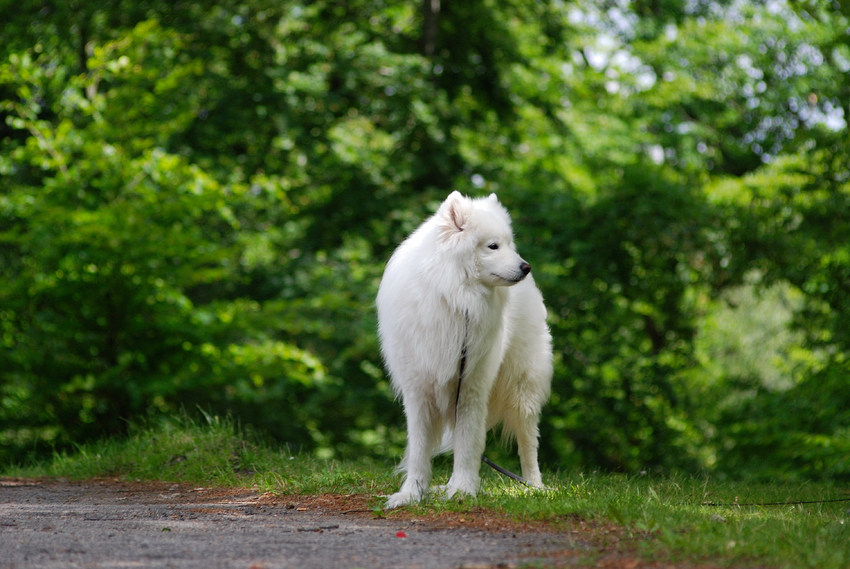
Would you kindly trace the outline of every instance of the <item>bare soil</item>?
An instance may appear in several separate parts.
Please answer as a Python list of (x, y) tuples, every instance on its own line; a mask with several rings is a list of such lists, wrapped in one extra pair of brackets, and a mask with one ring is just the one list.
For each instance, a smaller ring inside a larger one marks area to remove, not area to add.
[(181, 484), (119, 481), (111, 478), (86, 481), (15, 479), (0, 479), (0, 569), (92, 567), (198, 568), (235, 567), (250, 569), (294, 568), (305, 569), (357, 568), (428, 569), (592, 566), (615, 569), (631, 569), (674, 566), (639, 559), (628, 551), (618, 529), (569, 518), (525, 524), (486, 510), (418, 516), (404, 510), (385, 514), (374, 509), (375, 497), (360, 495), (285, 496), (259, 493), (248, 489), (197, 488)]

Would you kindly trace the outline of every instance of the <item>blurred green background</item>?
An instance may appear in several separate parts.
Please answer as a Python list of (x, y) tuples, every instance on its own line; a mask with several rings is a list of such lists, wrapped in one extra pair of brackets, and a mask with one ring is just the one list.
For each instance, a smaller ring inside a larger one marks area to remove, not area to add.
[(548, 469), (677, 470), (756, 478), (850, 478), (850, 7), (837, 1), (587, 0), (446, 2), (342, 1), (1, 1), (0, 71), (0, 463), (25, 461), (184, 411), (226, 414), (281, 443), (321, 456), (398, 457), (404, 442), (403, 418), (383, 372), (375, 335), (374, 294), (391, 250), (453, 189), (477, 196), (495, 191), (513, 215), (518, 244), (546, 298), (557, 357), (553, 394), (542, 421), (542, 464)]

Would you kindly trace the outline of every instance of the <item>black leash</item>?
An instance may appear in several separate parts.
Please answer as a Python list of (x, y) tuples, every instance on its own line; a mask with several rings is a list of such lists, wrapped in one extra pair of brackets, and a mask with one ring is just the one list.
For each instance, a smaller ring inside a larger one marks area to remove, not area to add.
[(468, 309), (465, 313), (465, 319), (464, 336), (461, 348), (461, 355), (459, 365), (455, 409), (455, 422), (457, 422), (457, 414), (461, 389), (461, 385), (464, 375), (467, 360), (468, 338), (469, 318)]
[(457, 413), (459, 404), (459, 400), (461, 388), (461, 384), (463, 377), (466, 364), (467, 356), (467, 347), (465, 343), (464, 344), (461, 351), (461, 357), (459, 366), (458, 383), (456, 396), (455, 415), (455, 422), (457, 422)]
[(482, 455), (481, 459), (484, 463), (503, 475), (505, 475), (529, 488), (533, 488), (533, 486), (520, 476), (500, 466), (493, 462), (485, 456)]
[(774, 506), (799, 505), (821, 504), (847, 502), (850, 502), (850, 498), (838, 498), (836, 499), (813, 500), (805, 501), (766, 502), (739, 503), (735, 502), (727, 503), (717, 503), (711, 502), (703, 503), (700, 505), (710, 507), (751, 507)]

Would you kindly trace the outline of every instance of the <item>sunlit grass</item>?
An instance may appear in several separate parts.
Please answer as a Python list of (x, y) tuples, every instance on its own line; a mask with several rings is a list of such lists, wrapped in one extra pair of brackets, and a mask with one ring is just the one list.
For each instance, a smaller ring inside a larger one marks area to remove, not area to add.
[(616, 475), (598, 473), (549, 475), (549, 488), (544, 491), (529, 490), (497, 475), (485, 473), (484, 490), (480, 496), (460, 502), (434, 500), (413, 509), (418, 513), (449, 511), (462, 512), (481, 507), (510, 515), (522, 520), (551, 521), (555, 527), (572, 524), (579, 520), (595, 524), (615, 524), (623, 529), (617, 538), (622, 545), (648, 559), (676, 562), (710, 562), (721, 566), (837, 569), (850, 567), (850, 502), (798, 503), (804, 501), (839, 500), (850, 497), (850, 493), (832, 484), (749, 484), (683, 475), (665, 477)]
[[(482, 466), (483, 487), (479, 497), (444, 501), (437, 491), (429, 502), (408, 509), (418, 515), (486, 509), (525, 521), (546, 521), (556, 530), (578, 521), (619, 526), (619, 544), (649, 559), (692, 562), (708, 561), (721, 566), (836, 569), (850, 567), (850, 502), (798, 503), (807, 501), (842, 500), (850, 496), (847, 488), (827, 483), (787, 484), (748, 484), (687, 475), (635, 476), (594, 473), (548, 473), (546, 491), (530, 490)], [(134, 430), (130, 438), (80, 446), (73, 454), (58, 454), (50, 462), (5, 470), (6, 476), (43, 476), (82, 479), (108, 476), (134, 480), (167, 480), (210, 486), (252, 487), (258, 491), (285, 494), (339, 493), (372, 495), (376, 505), (383, 502), (379, 497), (397, 490), (400, 479), (392, 464), (364, 459), (356, 462), (319, 459), (267, 443), (239, 429), (232, 421), (208, 416), (202, 424), (182, 418)], [(451, 459), (444, 457), (435, 460), (435, 485), (447, 483)]]
[(214, 486), (253, 487), (261, 491), (297, 494), (328, 492), (363, 493), (382, 492), (396, 483), (391, 466), (367, 461), (360, 463), (324, 460), (268, 443), (252, 433), (245, 432), (229, 419), (207, 415), (202, 423), (185, 417), (159, 422), (153, 426), (136, 427), (128, 438), (104, 440), (93, 444), (79, 445), (74, 453), (59, 453), (47, 462), (9, 468), (3, 473), (8, 476), (41, 476), (83, 479), (102, 477), (116, 477), (133, 480), (162, 480)]

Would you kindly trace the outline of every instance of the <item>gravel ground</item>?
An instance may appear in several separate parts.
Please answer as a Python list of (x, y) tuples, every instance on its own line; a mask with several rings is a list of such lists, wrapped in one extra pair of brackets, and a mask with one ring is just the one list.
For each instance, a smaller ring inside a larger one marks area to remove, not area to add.
[(419, 518), (403, 512), (378, 519), (368, 506), (369, 496), (277, 497), (244, 490), (203, 489), (164, 483), (131, 483), (109, 480), (83, 482), (0, 479), (0, 569), (61, 568), (196, 568), (237, 567), (249, 569), (295, 568), (303, 569), (458, 568), (474, 569), (533, 565), (550, 567), (571, 565), (594, 549), (569, 531), (558, 532), (522, 525), (488, 514), (453, 514), (447, 517)]

